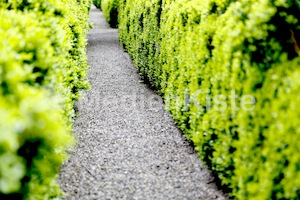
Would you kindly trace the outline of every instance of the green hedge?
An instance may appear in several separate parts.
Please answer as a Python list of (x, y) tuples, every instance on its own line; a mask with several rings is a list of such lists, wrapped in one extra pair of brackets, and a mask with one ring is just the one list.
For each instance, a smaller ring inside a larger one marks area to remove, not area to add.
[(110, 25), (110, 26), (114, 28), (117, 27), (118, 23), (118, 14), (119, 0), (101, 0), (101, 9), (107, 21)]
[(93, 0), (93, 4), (102, 11), (105, 18), (110, 25), (111, 27), (116, 28), (118, 24), (118, 16), (119, 0)]
[(299, 53), (300, 30), (299, 21), (300, 10), (298, 1), (285, 1), (251, 0), (239, 1), (217, 0), (156, 0), (150, 1), (120, 0), (119, 15), (120, 40), (132, 57), (141, 74), (158, 92), (163, 94), (167, 108), (172, 114), (178, 125), (193, 142), (200, 156), (220, 179), (223, 185), (229, 188), (232, 195), (238, 199), (300, 199), (300, 159), (298, 142), (300, 138), (300, 110), (298, 106), (300, 102), (299, 66), (300, 62)]
[(93, 4), (98, 8), (101, 10), (101, 0), (93, 0)]
[(56, 181), (60, 166), (66, 157), (65, 152), (74, 142), (70, 133), (75, 114), (73, 108), (74, 101), (78, 99), (81, 90), (89, 87), (85, 79), (85, 72), (87, 68), (87, 61), (85, 53), (86, 35), (88, 28), (88, 12), (90, 5), (90, 1), (56, 0), (9, 1), (3, 0), (0, 3), (0, 49), (0, 161), (0, 199), (48, 199), (63, 195)]
[(134, 63), (139, 69), (139, 71), (145, 82), (150, 83), (151, 86), (158, 91), (160, 91), (161, 79), (161, 70), (159, 57), (160, 55), (160, 44), (161, 40), (160, 29), (160, 18), (161, 12), (162, 0), (157, 0), (153, 1), (145, 1), (141, 2), (129, 1), (120, 1), (120, 13), (119, 18), (120, 40), (123, 44), (132, 57)]

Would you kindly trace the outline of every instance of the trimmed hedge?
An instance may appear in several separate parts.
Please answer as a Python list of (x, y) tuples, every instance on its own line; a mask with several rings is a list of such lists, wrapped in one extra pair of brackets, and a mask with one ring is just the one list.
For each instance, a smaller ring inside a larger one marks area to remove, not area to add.
[(114, 28), (117, 27), (118, 23), (118, 14), (119, 0), (101, 0), (101, 9), (107, 21), (110, 25), (110, 26)]
[(0, 171), (0, 199), (48, 199), (63, 195), (56, 180), (61, 165), (66, 157), (66, 150), (73, 145), (73, 139), (71, 135), (71, 127), (75, 116), (73, 107), (74, 101), (78, 99), (81, 90), (89, 87), (85, 79), (85, 72), (87, 68), (87, 61), (85, 53), (86, 35), (88, 28), (88, 12), (90, 5), (89, 1), (58, 0), (6, 1), (2, 0), (0, 4), (0, 50)]
[(160, 62), (159, 58), (160, 54), (160, 44), (161, 40), (160, 27), (160, 20), (161, 12), (162, 0), (156, 0), (154, 1), (145, 1), (141, 2), (129, 1), (120, 1), (120, 13), (119, 18), (120, 40), (131, 56), (132, 56), (134, 64), (138, 67), (140, 73), (145, 82), (149, 82), (151, 87), (157, 91), (160, 91), (161, 79), (161, 73)]
[(104, 16), (111, 27), (116, 28), (118, 24), (118, 14), (119, 0), (93, 0), (93, 4), (102, 11)]
[(231, 195), (238, 199), (300, 199), (300, 147), (298, 143), (300, 136), (300, 111), (298, 106), (300, 102), (300, 68), (299, 47), (300, 35), (300, 9), (298, 1), (284, 1), (252, 0), (238, 1), (216, 0), (156, 0), (150, 1), (120, 0), (119, 15), (120, 40), (132, 57), (142, 76), (164, 97), (167, 109), (171, 112), (178, 125), (184, 132), (187, 138), (193, 141), (200, 156), (220, 179), (223, 185), (230, 189)]
[(101, 10), (101, 0), (93, 0), (93, 4), (98, 8)]

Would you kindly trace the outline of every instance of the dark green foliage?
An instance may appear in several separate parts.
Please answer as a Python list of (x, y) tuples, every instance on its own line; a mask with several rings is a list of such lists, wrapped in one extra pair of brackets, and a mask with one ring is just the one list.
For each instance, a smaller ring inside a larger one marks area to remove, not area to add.
[(59, 168), (66, 157), (65, 151), (72, 146), (73, 139), (70, 133), (74, 114), (73, 107), (74, 101), (78, 99), (80, 90), (89, 88), (88, 83), (84, 80), (87, 67), (85, 51), (85, 37), (88, 27), (88, 19), (89, 1), (57, 0), (8, 1), (0, 0), (0, 126), (0, 199), (49, 199), (63, 195), (56, 181)]
[(101, 9), (103, 12), (104, 16), (109, 24), (110, 24), (110, 26), (114, 28), (117, 27), (118, 23), (118, 16), (119, 0), (102, 0), (101, 3)]
[(101, 10), (101, 1), (103, 0), (93, 0), (93, 4), (98, 8)]
[(119, 0), (93, 0), (93, 4), (103, 12), (104, 16), (111, 27), (116, 28), (118, 24), (118, 16)]
[(194, 143), (201, 157), (237, 199), (300, 199), (300, 147), (298, 143), (300, 136), (300, 111), (299, 107), (300, 101), (300, 68), (299, 47), (300, 37), (299, 14), (299, 1), (282, 1), (248, 0), (244, 1), (210, 0), (199, 1), (195, 0), (154, 0), (150, 1), (120, 0), (119, 15), (120, 40), (132, 57), (142, 76), (164, 96), (167, 108), (172, 114), (178, 125)]

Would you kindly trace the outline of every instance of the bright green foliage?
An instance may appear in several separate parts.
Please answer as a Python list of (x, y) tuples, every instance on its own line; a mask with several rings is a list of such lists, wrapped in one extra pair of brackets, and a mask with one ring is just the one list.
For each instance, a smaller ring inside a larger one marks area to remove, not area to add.
[(119, 17), (120, 39), (123, 44), (132, 57), (134, 63), (138, 68), (142, 77), (143, 77), (145, 82), (149, 82), (153, 88), (159, 91), (160, 87), (160, 77), (161, 73), (159, 61), (161, 36), (160, 35), (160, 20), (161, 12), (162, 0), (146, 1), (142, 1), (137, 3), (135, 0), (120, 0), (120, 12)]
[[(245, 0), (241, 1), (217, 0), (167, 0), (163, 1), (155, 0), (142, 2), (135, 0), (120, 0), (119, 17), (120, 39), (132, 57), (141, 74), (148, 80), (150, 84), (163, 94), (168, 109), (172, 114), (178, 125), (194, 143), (201, 157), (221, 180), (223, 185), (230, 189), (232, 195), (239, 199), (299, 199), (300, 193), (300, 147), (298, 143), (300, 136), (300, 110), (298, 106), (300, 102), (300, 70), (299, 66), (300, 60), (297, 53), (300, 40), (300, 2), (296, 1)], [(255, 109), (251, 109), (252, 105), (246, 102), (255, 103)], [(298, 45), (293, 46), (293, 40), (297, 41)]]
[(118, 14), (119, 0), (102, 0), (101, 3), (101, 9), (103, 12), (104, 16), (111, 27), (117, 27), (118, 21)]
[(80, 90), (88, 88), (88, 83), (84, 80), (87, 67), (85, 51), (85, 37), (88, 27), (88, 10), (90, 5), (90, 1), (57, 0), (7, 1), (1, 0), (0, 5), (0, 51), (0, 199), (49, 199), (63, 195), (56, 181), (59, 168), (66, 157), (65, 151), (72, 146), (73, 139), (70, 133), (71, 129), (71, 123), (74, 117), (73, 102), (78, 99)]

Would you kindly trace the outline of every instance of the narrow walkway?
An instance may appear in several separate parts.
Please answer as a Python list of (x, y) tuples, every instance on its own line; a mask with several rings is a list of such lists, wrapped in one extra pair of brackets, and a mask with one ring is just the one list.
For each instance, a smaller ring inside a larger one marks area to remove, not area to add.
[(90, 69), (88, 78), (92, 89), (85, 93), (85, 98), (77, 103), (80, 115), (75, 124), (75, 135), (78, 139), (76, 148), (69, 159), (62, 168), (60, 176), (60, 184), (64, 191), (70, 195), (66, 199), (86, 200), (93, 199), (156, 199), (181, 199), (226, 199), (225, 195), (217, 190), (212, 177), (200, 161), (197, 155), (181, 133), (176, 127), (170, 115), (164, 111), (162, 99), (143, 84), (127, 53), (126, 54), (118, 41), (118, 29), (110, 29), (99, 9), (92, 7), (90, 17), (95, 26), (88, 35), (88, 45), (87, 50)]

